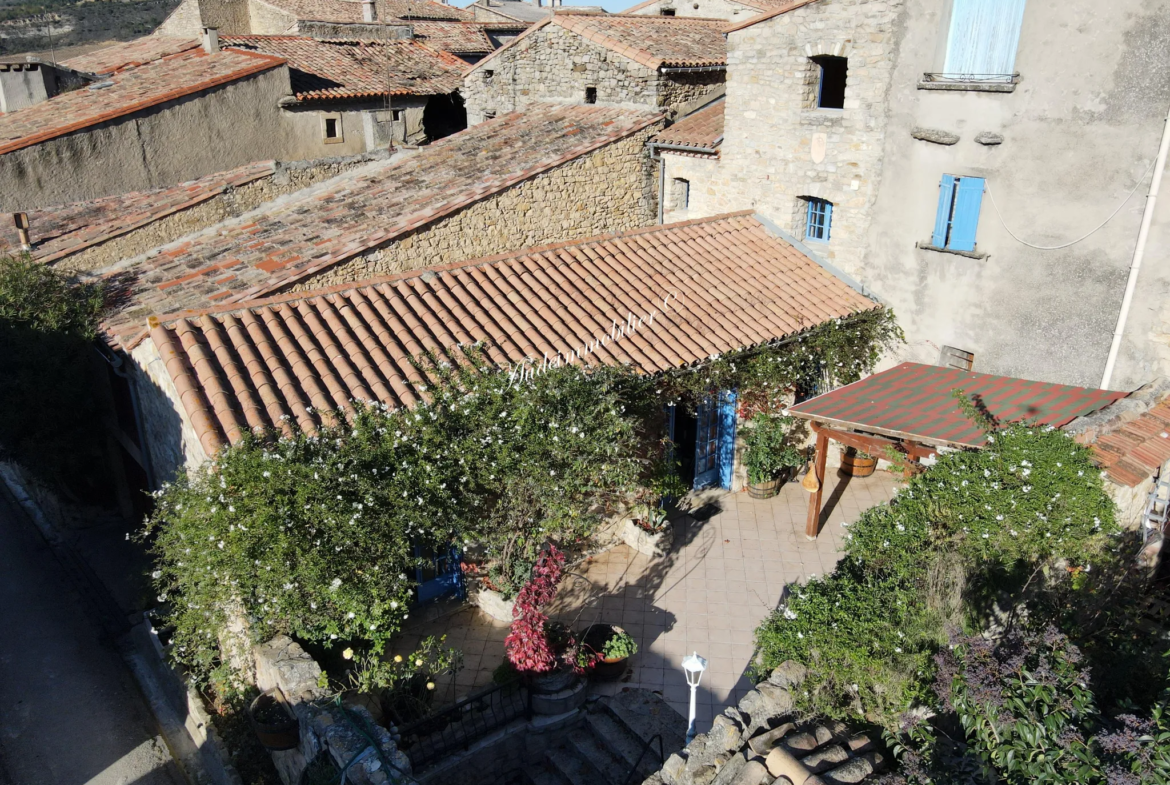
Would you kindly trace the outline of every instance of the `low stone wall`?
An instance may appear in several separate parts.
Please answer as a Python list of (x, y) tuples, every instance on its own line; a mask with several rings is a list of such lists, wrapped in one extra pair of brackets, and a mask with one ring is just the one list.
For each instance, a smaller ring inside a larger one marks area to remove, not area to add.
[(774, 670), (769, 678), (743, 697), (739, 704), (716, 717), (709, 732), (697, 735), (680, 753), (670, 756), (661, 770), (645, 782), (669, 785), (824, 785), (853, 785), (890, 766), (890, 758), (875, 738), (863, 733), (852, 733), (845, 725), (835, 722), (806, 724), (797, 719), (792, 694), (807, 675), (804, 666), (789, 660)]
[(71, 271), (86, 271), (97, 270), (134, 257), (186, 235), (240, 215), (280, 196), (297, 191), (374, 160), (386, 158), (385, 152), (296, 162), (277, 162), (273, 174), (224, 192), (205, 201), (56, 261), (52, 266)]
[(543, 173), (512, 188), (475, 203), (342, 264), (301, 281), (288, 291), (305, 291), (423, 267), (462, 261), (530, 247), (650, 226), (656, 222), (655, 167), (645, 148), (646, 140), (662, 128), (658, 123), (640, 132)]

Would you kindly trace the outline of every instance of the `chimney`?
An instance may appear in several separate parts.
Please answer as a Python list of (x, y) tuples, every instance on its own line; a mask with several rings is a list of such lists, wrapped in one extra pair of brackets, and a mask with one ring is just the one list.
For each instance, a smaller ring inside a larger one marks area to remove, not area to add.
[(22, 250), (27, 251), (32, 250), (29, 233), (30, 224), (26, 213), (22, 212), (14, 213), (15, 226), (16, 226)]
[(363, 21), (369, 23), (376, 21), (376, 10), (374, 0), (363, 0), (362, 7)]
[(220, 46), (218, 32), (217, 28), (211, 27), (204, 27), (202, 37), (202, 47), (206, 53), (211, 54), (220, 52)]

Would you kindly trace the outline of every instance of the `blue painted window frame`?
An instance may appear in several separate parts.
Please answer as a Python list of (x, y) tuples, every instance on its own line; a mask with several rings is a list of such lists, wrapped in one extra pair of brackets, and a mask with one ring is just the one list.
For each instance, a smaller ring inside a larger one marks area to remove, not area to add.
[(806, 199), (807, 209), (804, 240), (812, 242), (827, 243), (830, 239), (832, 209), (834, 204), (824, 199), (810, 197)]
[(932, 236), (932, 245), (937, 248), (968, 252), (975, 251), (977, 231), (985, 182), (984, 178), (944, 174), (940, 183), (940, 190), (935, 224)]

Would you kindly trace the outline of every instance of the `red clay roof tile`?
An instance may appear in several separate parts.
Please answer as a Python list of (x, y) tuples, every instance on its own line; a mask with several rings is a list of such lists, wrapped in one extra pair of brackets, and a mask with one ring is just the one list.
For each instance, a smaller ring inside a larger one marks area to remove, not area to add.
[(1107, 432), (1097, 436), (1091, 445), (1096, 461), (1113, 481), (1132, 488), (1151, 478), (1170, 458), (1170, 397), (1134, 418), (1127, 420), (1121, 420)]
[(102, 75), (128, 67), (138, 66), (174, 54), (201, 46), (199, 40), (173, 37), (151, 35), (128, 42), (115, 44), (98, 50), (63, 61), (62, 65), (80, 71)]
[[(880, 307), (776, 236), (752, 215), (737, 213), (446, 265), (313, 292), (153, 319), (151, 332), (207, 454), (238, 440), (245, 428), (277, 427), (287, 432), (290, 421), (312, 432), (336, 408), (351, 410), (353, 399), (376, 401), (393, 407), (414, 405), (421, 396), (416, 386), (427, 381), (410, 362), (425, 352), (454, 359), (460, 345), (484, 340), (489, 358), (499, 366), (571, 353), (616, 329), (614, 325), (642, 318), (644, 324), (620, 339), (597, 344), (585, 363), (630, 363), (644, 373), (656, 373), (704, 361), (711, 356), (785, 338), (827, 321)], [(663, 297), (678, 294), (663, 308)]]
[(662, 144), (698, 148), (708, 150), (716, 149), (721, 143), (724, 133), (724, 101), (720, 100), (681, 119), (655, 136), (651, 141), (656, 144)]

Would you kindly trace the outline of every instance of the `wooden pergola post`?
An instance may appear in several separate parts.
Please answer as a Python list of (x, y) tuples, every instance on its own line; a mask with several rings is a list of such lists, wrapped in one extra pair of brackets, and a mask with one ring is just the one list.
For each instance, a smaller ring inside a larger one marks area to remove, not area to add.
[(829, 437), (825, 431), (818, 431), (813, 462), (813, 470), (817, 485), (816, 489), (810, 495), (808, 515), (806, 526), (806, 537), (810, 540), (815, 540), (819, 532), (819, 522), (824, 484)]

